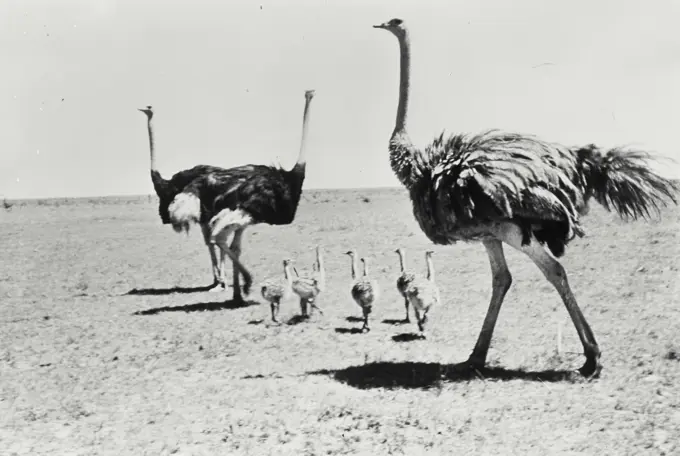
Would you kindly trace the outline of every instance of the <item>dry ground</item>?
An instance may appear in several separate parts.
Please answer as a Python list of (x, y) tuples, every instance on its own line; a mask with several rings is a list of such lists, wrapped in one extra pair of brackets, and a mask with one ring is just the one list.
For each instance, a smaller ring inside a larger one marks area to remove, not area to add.
[[(403, 307), (394, 285), (398, 269), (395, 246), (405, 246), (413, 267), (424, 269), (423, 251), (430, 245), (413, 220), (406, 194), (396, 190), (362, 191), (305, 192), (295, 225), (282, 228), (262, 226), (251, 229), (244, 244), (244, 259), (259, 280), (279, 272), (282, 258), (289, 256), (310, 268), (316, 242), (326, 246), (329, 289), (320, 304), (326, 313), (304, 323), (271, 326), (268, 306), (255, 302), (242, 308), (223, 301), (232, 294), (199, 292), (190, 289), (211, 282), (209, 259), (198, 230), (187, 238), (160, 224), (154, 198), (46, 201), (0, 209), (1, 272), (0, 277), (0, 454), (5, 455), (303, 455), (345, 454), (606, 455), (680, 454), (680, 311), (678, 287), (680, 209), (668, 209), (660, 223), (625, 223), (596, 206), (586, 219), (587, 237), (573, 242), (564, 261), (577, 296), (604, 352), (602, 378), (588, 383), (569, 374), (583, 363), (579, 341), (556, 294), (528, 259), (512, 251), (507, 253), (515, 281), (502, 311), (489, 358), (490, 370), (472, 379), (455, 370), (472, 349), (490, 297), (490, 273), (483, 247), (474, 244), (435, 248), (435, 262), (444, 303), (432, 317), (430, 340), (407, 341), (416, 328), (393, 323), (403, 317)], [(354, 334), (360, 310), (349, 297), (349, 259), (342, 253), (352, 247), (373, 258), (374, 272), (384, 291), (369, 334)], [(285, 321), (297, 315), (297, 305), (293, 301), (281, 306)], [(563, 354), (556, 355), (557, 326), (563, 326)]]

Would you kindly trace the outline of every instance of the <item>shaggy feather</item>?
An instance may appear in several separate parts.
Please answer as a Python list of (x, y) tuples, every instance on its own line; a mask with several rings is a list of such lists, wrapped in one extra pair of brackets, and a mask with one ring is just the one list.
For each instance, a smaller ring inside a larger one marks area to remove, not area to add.
[[(534, 232), (539, 242), (546, 243), (555, 256), (563, 255), (566, 244), (575, 237), (585, 235), (579, 217), (586, 212), (588, 199), (591, 195), (606, 208), (615, 210), (624, 218), (648, 217), (668, 200), (677, 204), (678, 183), (655, 174), (648, 166), (649, 154), (638, 151), (615, 149), (603, 156), (594, 145), (573, 150), (528, 136), (491, 130), (477, 135), (439, 136), (420, 153), (411, 156), (411, 165), (405, 164), (409, 156), (402, 153), (400, 169), (410, 169), (408, 185), (416, 218), (426, 235), (435, 243), (446, 244), (460, 240), (481, 240), (492, 236), (491, 230), (495, 223), (512, 220), (523, 229), (525, 243)], [(409, 150), (411, 143), (405, 143), (403, 150)]]
[(173, 199), (168, 208), (168, 214), (174, 230), (177, 232), (188, 232), (192, 223), (197, 223), (200, 221), (201, 213), (201, 203), (199, 198), (192, 194), (181, 193)]
[(366, 311), (370, 312), (374, 303), (377, 301), (380, 295), (379, 287), (376, 281), (365, 278), (359, 278), (353, 285), (351, 289), (351, 295), (355, 302)]

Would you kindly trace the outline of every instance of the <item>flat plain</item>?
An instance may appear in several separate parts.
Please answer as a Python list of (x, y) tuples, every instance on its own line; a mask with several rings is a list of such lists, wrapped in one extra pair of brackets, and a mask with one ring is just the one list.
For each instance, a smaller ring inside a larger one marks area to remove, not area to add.
[[(583, 362), (581, 345), (557, 294), (527, 257), (506, 248), (514, 282), (501, 312), (485, 371), (468, 375), (455, 365), (467, 359), (476, 339), (490, 298), (491, 280), (487, 256), (479, 243), (435, 247), (434, 261), (443, 304), (432, 313), (428, 340), (413, 340), (417, 325), (398, 324), (404, 316), (403, 302), (394, 285), (399, 272), (395, 247), (405, 247), (410, 268), (424, 272), (424, 251), (431, 246), (414, 221), (406, 193), (396, 189), (304, 192), (295, 224), (283, 227), (257, 226), (247, 231), (242, 258), (255, 275), (256, 286), (246, 305), (230, 303), (231, 289), (218, 293), (199, 291), (211, 281), (210, 261), (199, 230), (180, 236), (159, 221), (155, 196), (20, 202), (0, 212), (1, 273), (0, 277), (0, 453), (4, 455), (381, 455), (385, 454), (566, 455), (680, 455), (680, 325), (680, 208), (667, 208), (658, 222), (624, 222), (595, 204), (583, 221), (588, 236), (572, 241), (563, 259), (572, 287), (602, 349), (603, 372), (600, 379), (586, 382), (573, 373)], [(311, 269), (316, 244), (324, 246), (328, 287), (318, 302), (324, 313), (299, 323), (297, 302), (282, 303), (282, 325), (270, 324), (268, 307), (259, 296), (257, 282), (280, 273), (283, 258), (293, 258), (298, 269)], [(384, 290), (372, 316), (372, 331), (358, 334), (360, 310), (349, 295), (349, 258), (343, 253), (352, 248), (372, 259), (372, 273)]]

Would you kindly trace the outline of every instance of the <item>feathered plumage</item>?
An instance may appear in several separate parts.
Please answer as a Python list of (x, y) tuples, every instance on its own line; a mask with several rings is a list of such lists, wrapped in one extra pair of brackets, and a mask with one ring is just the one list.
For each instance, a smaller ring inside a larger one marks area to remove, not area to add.
[(414, 147), (406, 131), (410, 82), (410, 40), (408, 30), (400, 18), (373, 27), (388, 30), (398, 38), (400, 53), (399, 100), (395, 125), (389, 144), (390, 164), (397, 178), (409, 191), (415, 217), (426, 236), (436, 244), (450, 244), (459, 241), (482, 241), (489, 256), (493, 277), (493, 293), (482, 330), (469, 361), (474, 367), (482, 367), (485, 361), (499, 310), (512, 281), (503, 251), (503, 242), (528, 254), (559, 292), (583, 343), (586, 362), (580, 371), (586, 376), (597, 375), (601, 368), (599, 363), (600, 351), (592, 331), (582, 314), (570, 289), (563, 266), (554, 258), (563, 255), (569, 240), (585, 234), (579, 218), (586, 213), (589, 199), (593, 197), (608, 209), (613, 209), (624, 218), (648, 217), (670, 202), (677, 204), (678, 183), (657, 174), (649, 166), (650, 155), (636, 150), (614, 149), (603, 154), (594, 146), (572, 149), (540, 140), (532, 136), (490, 130), (476, 135), (441, 135), (421, 151)]
[(424, 336), (425, 326), (429, 311), (440, 303), (440, 293), (435, 281), (435, 274), (432, 259), (432, 251), (426, 251), (427, 277), (419, 275), (415, 275), (413, 280), (405, 287), (404, 294), (412, 305), (415, 313), (420, 331)]
[(351, 258), (351, 275), (353, 280), (350, 291), (353, 299), (361, 308), (364, 318), (364, 324), (361, 331), (369, 331), (369, 316), (372, 312), (373, 306), (378, 300), (380, 296), (380, 288), (377, 281), (370, 279), (368, 275), (368, 260), (365, 258), (361, 258), (363, 265), (363, 276), (358, 277), (356, 272), (357, 268), (356, 255), (356, 251), (352, 250), (346, 253)]
[(278, 322), (277, 318), (280, 304), (283, 301), (289, 298), (292, 294), (292, 286), (293, 278), (290, 269), (291, 260), (287, 259), (283, 261), (283, 267), (284, 273), (283, 277), (276, 277), (265, 280), (261, 285), (261, 294), (264, 299), (270, 303), (272, 322)]
[(405, 311), (405, 322), (410, 322), (409, 311), (409, 301), (405, 293), (405, 291), (408, 286), (415, 278), (415, 274), (412, 272), (406, 270), (405, 257), (405, 252), (403, 248), (399, 248), (394, 251), (399, 255), (400, 267), (400, 274), (396, 281), (396, 285), (398, 290), (400, 294), (404, 299)]
[(308, 316), (308, 304), (317, 309), (321, 313), (323, 313), (316, 303), (317, 298), (325, 289), (325, 270), (322, 251), (320, 246), (316, 246), (316, 258), (313, 267), (312, 273), (304, 273), (293, 279), (292, 287), (293, 291), (300, 297), (301, 315), (304, 317)]
[[(244, 290), (247, 294), (252, 281), (251, 274), (239, 260), (241, 236), (246, 227), (254, 224), (287, 225), (294, 221), (299, 203), (306, 172), (306, 152), (310, 103), (314, 95), (314, 90), (305, 91), (305, 102), (300, 150), (296, 164), (289, 171), (280, 167), (261, 165), (245, 165), (203, 174), (191, 181), (173, 200), (168, 209), (170, 222), (177, 231), (188, 231), (192, 223), (208, 224), (210, 242), (218, 245), (222, 251), (231, 258), (234, 265), (234, 299), (240, 299), (239, 273), (245, 277)], [(226, 240), (234, 232), (234, 241), (229, 245)]]

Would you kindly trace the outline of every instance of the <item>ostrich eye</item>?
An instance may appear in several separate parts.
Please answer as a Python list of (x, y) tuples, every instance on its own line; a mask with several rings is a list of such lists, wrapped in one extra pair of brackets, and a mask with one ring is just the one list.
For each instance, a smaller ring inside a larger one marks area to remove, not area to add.
[(390, 21), (390, 25), (393, 26), (398, 26), (402, 24), (404, 22), (400, 19), (394, 19)]

